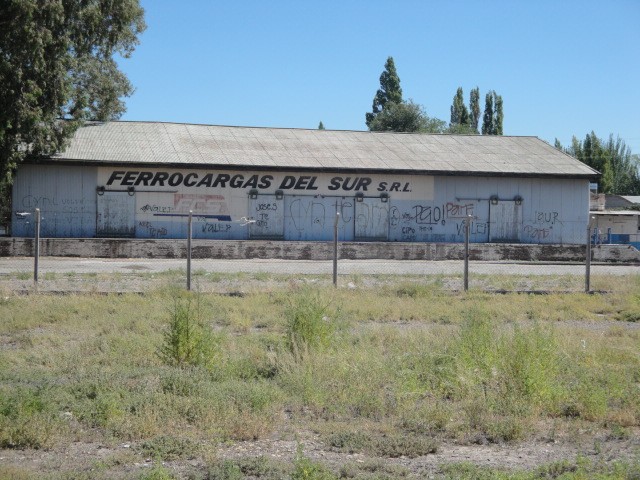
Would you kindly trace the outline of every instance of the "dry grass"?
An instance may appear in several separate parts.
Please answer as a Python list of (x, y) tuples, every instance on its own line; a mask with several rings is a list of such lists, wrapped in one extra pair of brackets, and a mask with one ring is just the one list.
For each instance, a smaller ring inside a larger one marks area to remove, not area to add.
[[(3, 448), (47, 448), (76, 441), (131, 442), (147, 455), (160, 459), (197, 457), (220, 442), (264, 438), (286, 428), (315, 429), (330, 450), (366, 452), (378, 456), (423, 455), (435, 450), (440, 441), (515, 443), (544, 435), (550, 421), (569, 431), (575, 423), (622, 438), (640, 427), (640, 330), (630, 321), (640, 309), (640, 292), (636, 278), (620, 280), (615, 292), (604, 295), (566, 294), (535, 295), (450, 292), (441, 282), (383, 281), (379, 285), (336, 290), (318, 285), (317, 280), (274, 283), (271, 277), (253, 281), (242, 297), (199, 293), (200, 320), (216, 336), (215, 360), (193, 365), (166, 365), (158, 355), (178, 292), (164, 288), (141, 295), (4, 295), (0, 303), (0, 443)], [(337, 311), (341, 312), (339, 325), (325, 325)], [(262, 281), (270, 283), (268, 289), (259, 288)]]

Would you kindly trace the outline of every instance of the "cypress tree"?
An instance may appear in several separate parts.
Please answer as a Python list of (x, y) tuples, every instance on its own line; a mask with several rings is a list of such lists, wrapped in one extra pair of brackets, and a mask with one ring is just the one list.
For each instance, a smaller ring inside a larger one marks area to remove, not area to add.
[(493, 128), (493, 135), (503, 135), (503, 101), (501, 96), (493, 92), (495, 109), (494, 113)]
[(485, 95), (485, 108), (483, 117), (482, 134), (485, 135), (503, 135), (503, 101), (501, 96), (497, 95), (495, 91), (491, 90)]
[(482, 131), (482, 135), (488, 135), (492, 134), (493, 130), (493, 122), (494, 118), (493, 109), (493, 96), (491, 91), (486, 94), (485, 99), (485, 106), (483, 118)]
[(371, 112), (366, 113), (366, 124), (368, 128), (375, 118), (384, 108), (386, 104), (390, 102), (397, 104), (402, 103), (402, 90), (400, 86), (400, 80), (396, 70), (395, 64), (392, 57), (389, 56), (385, 64), (385, 68), (380, 77), (380, 89), (378, 89), (374, 98)]
[(464, 103), (463, 89), (459, 86), (453, 100), (451, 108), (450, 127), (453, 127), (457, 125), (462, 125), (466, 126), (469, 125), (469, 113), (465, 104)]
[(479, 103), (480, 95), (479, 87), (475, 87), (477, 88), (471, 90), (470, 95), (470, 102), (469, 107), (470, 115), (470, 119), (469, 123), (472, 129), (478, 134), (478, 128), (480, 116), (480, 107)]

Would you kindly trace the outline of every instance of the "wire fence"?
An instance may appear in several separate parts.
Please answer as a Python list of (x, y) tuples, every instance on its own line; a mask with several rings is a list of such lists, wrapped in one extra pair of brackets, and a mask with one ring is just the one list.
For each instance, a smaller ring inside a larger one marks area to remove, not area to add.
[[(471, 219), (465, 223), (465, 244), (402, 244), (386, 243), (357, 244), (339, 241), (336, 216), (332, 242), (305, 242), (294, 254), (289, 247), (266, 249), (267, 242), (246, 242), (245, 251), (210, 254), (217, 240), (198, 240), (196, 245), (188, 233), (186, 238), (173, 240), (178, 253), (158, 258), (96, 258), (52, 255), (49, 248), (46, 255), (41, 254), (40, 217), (37, 209), (33, 214), (34, 234), (29, 256), (0, 257), (0, 292), (142, 292), (169, 285), (185, 289), (227, 293), (241, 292), (250, 288), (266, 288), (279, 283), (304, 282), (341, 288), (361, 288), (392, 283), (425, 284), (452, 291), (520, 292), (535, 293), (560, 292), (602, 292), (625, 288), (637, 281), (640, 268), (637, 262), (616, 263), (593, 261), (604, 245), (593, 231), (585, 230), (585, 244), (580, 246), (481, 244), (468, 242)], [(634, 253), (627, 257), (633, 259), (637, 251), (633, 245), (624, 244)], [(187, 232), (192, 232), (192, 220), (189, 216)], [(154, 242), (146, 242), (147, 248), (154, 249)], [(246, 225), (250, 225), (253, 219), (243, 219)], [(68, 239), (69, 244), (83, 240)], [(147, 256), (160, 257), (154, 251)]]

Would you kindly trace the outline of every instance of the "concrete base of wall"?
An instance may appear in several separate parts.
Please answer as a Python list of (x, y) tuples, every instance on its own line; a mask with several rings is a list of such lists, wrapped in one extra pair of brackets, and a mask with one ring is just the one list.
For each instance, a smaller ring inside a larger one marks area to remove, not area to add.
[[(53, 238), (41, 240), (40, 252), (42, 256), (82, 257), (87, 258), (186, 258), (186, 240), (104, 239), (69, 239)], [(327, 260), (333, 258), (333, 244), (329, 242), (253, 241), (193, 240), (192, 245), (192, 258), (235, 259), (266, 258), (277, 258), (291, 260)], [(347, 242), (339, 244), (339, 259), (456, 260), (462, 259), (464, 254), (464, 244), (416, 243), (368, 243)], [(470, 244), (470, 259), (477, 261), (534, 261), (557, 262), (583, 262), (585, 255), (585, 246), (577, 245)], [(640, 263), (640, 252), (630, 245), (600, 245), (592, 248), (594, 262)], [(27, 238), (0, 238), (0, 257), (33, 256), (35, 240)]]

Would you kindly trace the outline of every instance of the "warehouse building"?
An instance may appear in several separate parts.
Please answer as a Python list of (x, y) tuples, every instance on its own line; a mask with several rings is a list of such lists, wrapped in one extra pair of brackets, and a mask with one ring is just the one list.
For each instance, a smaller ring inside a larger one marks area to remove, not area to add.
[(89, 123), (77, 132), (65, 151), (52, 157), (19, 166), (13, 189), (12, 236), (27, 237), (34, 235), (33, 210), (40, 208), (42, 237), (107, 238), (186, 238), (189, 212), (193, 214), (193, 238), (234, 240), (255, 239), (319, 241), (332, 240), (337, 211), (340, 241), (441, 242), (463, 242), (465, 224), (469, 221), (471, 242), (583, 244), (589, 217), (589, 184), (599, 173), (535, 137), (412, 134), (216, 126), (146, 122)]

